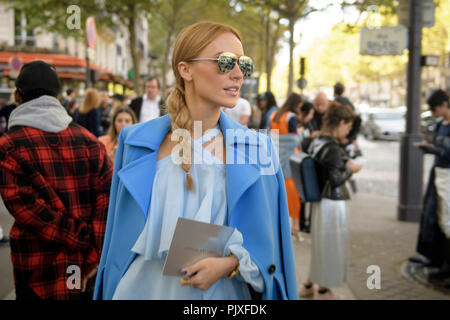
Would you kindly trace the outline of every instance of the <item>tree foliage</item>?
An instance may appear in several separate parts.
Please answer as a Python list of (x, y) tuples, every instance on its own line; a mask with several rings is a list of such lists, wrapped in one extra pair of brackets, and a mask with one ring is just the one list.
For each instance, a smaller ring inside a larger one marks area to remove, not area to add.
[[(329, 87), (339, 80), (348, 83), (362, 83), (372, 81), (377, 81), (381, 78), (395, 77), (406, 81), (407, 49), (402, 56), (364, 56), (359, 54), (359, 45), (360, 41), (359, 30), (363, 26), (373, 22), (367, 14), (362, 14), (358, 22), (350, 27), (347, 23), (343, 22), (334, 27), (330, 33), (316, 40), (302, 55), (307, 56), (308, 76), (308, 88), (314, 90), (325, 86)], [(431, 28), (422, 28), (422, 55), (436, 55), (440, 57), (440, 65), (443, 67), (450, 48), (450, 1), (439, 1), (435, 11), (435, 25)], [(389, 6), (392, 1), (385, 1), (386, 7), (379, 6), (380, 20), (378, 25), (398, 25), (396, 9)]]

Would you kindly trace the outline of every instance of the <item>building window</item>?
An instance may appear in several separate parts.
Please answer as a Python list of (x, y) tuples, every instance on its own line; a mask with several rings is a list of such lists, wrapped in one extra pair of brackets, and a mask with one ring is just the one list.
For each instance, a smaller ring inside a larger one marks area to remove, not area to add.
[(15, 11), (15, 45), (20, 45), (35, 46), (35, 43), (34, 30), (30, 30), (27, 26), (27, 18), (24, 12), (19, 11)]
[(56, 31), (53, 35), (53, 41), (52, 46), (55, 51), (57, 51), (59, 48), (59, 39), (58, 34)]

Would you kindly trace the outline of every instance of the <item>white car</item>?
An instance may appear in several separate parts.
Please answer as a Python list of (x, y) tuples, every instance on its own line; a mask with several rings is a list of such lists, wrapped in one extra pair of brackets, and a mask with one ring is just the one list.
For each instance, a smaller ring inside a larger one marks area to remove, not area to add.
[(381, 139), (386, 140), (399, 140), (401, 136), (406, 130), (405, 110), (392, 109), (386, 108), (378, 109), (372, 108), (364, 115), (361, 129), (361, 133), (369, 140)]

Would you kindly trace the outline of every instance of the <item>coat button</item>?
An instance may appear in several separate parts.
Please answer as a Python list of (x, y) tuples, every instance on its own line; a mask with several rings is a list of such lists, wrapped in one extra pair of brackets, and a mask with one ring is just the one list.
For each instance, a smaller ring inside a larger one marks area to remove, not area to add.
[(268, 270), (269, 274), (273, 274), (275, 272), (276, 268), (277, 267), (273, 264), (269, 266)]

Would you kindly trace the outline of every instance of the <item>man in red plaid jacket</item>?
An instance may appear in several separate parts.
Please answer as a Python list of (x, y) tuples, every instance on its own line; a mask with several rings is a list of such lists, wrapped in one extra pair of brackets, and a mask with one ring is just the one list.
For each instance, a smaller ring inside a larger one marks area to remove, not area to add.
[(41, 61), (35, 61), (23, 66), (16, 82), (15, 98), (19, 105), (11, 114), (7, 133), (0, 138), (0, 193), (9, 212), (13, 215), (15, 222), (10, 233), (11, 256), (13, 265), (17, 299), (80, 299), (89, 298), (86, 288), (95, 280), (96, 269), (99, 262), (106, 224), (106, 218), (112, 172), (112, 165), (102, 144), (95, 137), (82, 127), (74, 123), (56, 97), (60, 89), (60, 83), (54, 68)]

